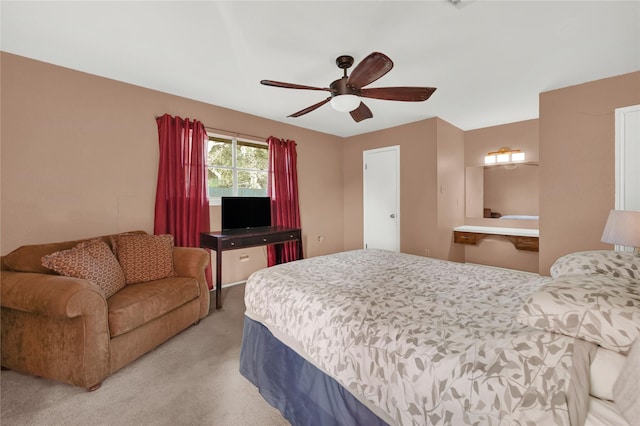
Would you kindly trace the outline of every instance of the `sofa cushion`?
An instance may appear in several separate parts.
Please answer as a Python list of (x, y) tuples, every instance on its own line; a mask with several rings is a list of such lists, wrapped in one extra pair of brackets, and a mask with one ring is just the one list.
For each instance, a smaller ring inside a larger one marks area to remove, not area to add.
[(108, 298), (125, 286), (125, 279), (124, 274), (118, 262), (107, 243), (99, 238), (79, 243), (73, 248), (56, 252), (42, 257), (42, 265), (65, 276), (84, 279), (94, 282), (104, 296)]
[(176, 277), (128, 285), (113, 296), (107, 300), (109, 313), (108, 318), (110, 334), (112, 338), (134, 329), (198, 297), (199, 293), (198, 283), (194, 278)]
[(173, 236), (168, 234), (162, 235), (150, 235), (128, 234), (115, 234), (111, 239), (114, 252), (124, 272), (127, 284), (131, 284), (161, 279), (168, 277), (175, 276), (173, 260), (173, 249), (174, 243)]
[[(69, 249), (84, 241), (88, 241), (90, 239), (76, 240), (52, 243), (26, 245), (19, 247), (3, 257), (3, 262), (9, 270), (20, 272), (45, 273), (52, 274), (55, 272), (41, 264), (41, 259), (45, 256), (60, 251)], [(99, 237), (109, 244), (111, 244), (110, 235)], [(143, 231), (132, 231), (128, 234), (147, 234)]]

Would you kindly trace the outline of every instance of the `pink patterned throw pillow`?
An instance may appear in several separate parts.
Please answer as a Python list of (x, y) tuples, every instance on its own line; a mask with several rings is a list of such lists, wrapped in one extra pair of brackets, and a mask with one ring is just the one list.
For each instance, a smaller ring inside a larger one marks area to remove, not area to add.
[(173, 254), (174, 240), (171, 234), (159, 235), (133, 234), (119, 234), (111, 237), (112, 244), (116, 257), (124, 272), (126, 284), (131, 284), (161, 279), (175, 275), (173, 260)]
[(101, 238), (82, 242), (70, 249), (56, 252), (45, 256), (41, 259), (42, 265), (62, 275), (77, 278), (85, 279), (94, 282), (105, 297), (110, 297), (125, 286), (125, 277), (121, 267), (108, 245)]

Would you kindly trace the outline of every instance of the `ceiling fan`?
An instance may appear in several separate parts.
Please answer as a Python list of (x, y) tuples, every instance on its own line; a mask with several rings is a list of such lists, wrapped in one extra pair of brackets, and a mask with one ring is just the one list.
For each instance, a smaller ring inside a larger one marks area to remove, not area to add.
[(357, 122), (373, 117), (372, 111), (359, 98), (367, 98), (413, 102), (426, 101), (437, 88), (423, 87), (395, 87), (363, 88), (382, 77), (393, 68), (393, 63), (389, 57), (380, 52), (373, 52), (362, 60), (353, 70), (350, 76), (347, 76), (347, 69), (353, 65), (354, 60), (352, 56), (345, 55), (339, 56), (336, 60), (337, 66), (345, 71), (343, 77), (332, 82), (328, 88), (322, 88), (269, 80), (261, 80), (261, 84), (271, 86), (284, 88), (327, 91), (331, 93), (329, 97), (315, 104), (289, 115), (288, 117), (299, 117), (317, 109), (330, 101), (334, 109), (343, 112), (350, 112), (351, 117)]

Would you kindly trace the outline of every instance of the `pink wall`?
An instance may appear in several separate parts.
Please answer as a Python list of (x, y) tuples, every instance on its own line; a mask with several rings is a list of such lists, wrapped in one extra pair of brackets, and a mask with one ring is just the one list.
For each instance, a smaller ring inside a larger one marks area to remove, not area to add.
[(400, 229), (401, 251), (424, 256), (428, 252), (431, 257), (463, 261), (463, 249), (452, 243), (452, 227), (464, 222), (464, 198), (463, 131), (440, 119), (433, 118), (371, 133), (350, 137), (345, 140), (343, 165), (344, 187), (344, 209), (345, 235), (345, 249), (363, 248), (363, 176), (362, 163), (363, 151), (387, 146), (400, 145), (401, 184)]
[(476, 129), (465, 132), (465, 166), (483, 166), (484, 157), (488, 152), (495, 151), (502, 147), (509, 147), (513, 149), (520, 149), (525, 153), (526, 161), (531, 161), (536, 162), (539, 160), (538, 119), (533, 119), (513, 123)]
[[(515, 149), (521, 149), (525, 154), (526, 162), (539, 162), (539, 141), (538, 120), (534, 119), (473, 130), (465, 132), (465, 167), (483, 167), (484, 155), (491, 151), (495, 151), (502, 147), (509, 147)], [(498, 206), (484, 205), (484, 199), (473, 201), (499, 212), (508, 214), (514, 212), (501, 211), (502, 206), (510, 210), (513, 205), (523, 206), (517, 208), (518, 211), (530, 211), (526, 214), (539, 214), (539, 170), (532, 169), (534, 166), (519, 166), (519, 170), (513, 173), (506, 170), (491, 171), (490, 175), (502, 175), (497, 180), (498, 186), (484, 189), (490, 194), (484, 194), (485, 197), (493, 197), (496, 192), (512, 192), (516, 197), (510, 197), (508, 202), (502, 200)], [(486, 219), (484, 225), (489, 226), (496, 226), (493, 219)], [(514, 180), (525, 180), (525, 185), (514, 185)], [(473, 198), (476, 194), (466, 194), (467, 198)], [(510, 175), (506, 179), (504, 175)], [(483, 172), (484, 177), (488, 174)]]
[(435, 252), (430, 256), (455, 261), (465, 261), (465, 250), (463, 245), (453, 243), (453, 228), (464, 223), (465, 213), (465, 199), (464, 194), (465, 188), (464, 169), (464, 132), (458, 128), (443, 120), (437, 118), (437, 204), (438, 208), (437, 227), (437, 243)]
[[(401, 145), (401, 251), (447, 259), (491, 264), (499, 258), (502, 266), (548, 273), (549, 265), (560, 255), (573, 251), (612, 247), (599, 241), (608, 210), (614, 207), (614, 108), (640, 103), (640, 72), (540, 94), (540, 120), (531, 120), (465, 132), (437, 118), (344, 139), (202, 103), (8, 54), (2, 52), (1, 169), (1, 254), (5, 254), (20, 245), (80, 238), (135, 229), (152, 230), (154, 197), (157, 169), (157, 131), (154, 117), (165, 113), (199, 119), (208, 126), (251, 135), (284, 137), (298, 141), (300, 194), (304, 245), (307, 257), (362, 247), (362, 150), (394, 145)], [(524, 149), (529, 160), (540, 160), (540, 254), (517, 251), (508, 243), (496, 240), (471, 248), (452, 243), (452, 227), (464, 223), (464, 166), (481, 164), (482, 154), (503, 146)], [(239, 281), (266, 264), (263, 248), (251, 250), (249, 263), (239, 263), (239, 251), (225, 252), (225, 283)], [(212, 207), (212, 227), (219, 226), (219, 208)]]
[[(538, 147), (538, 120), (534, 119), (473, 130), (465, 132), (465, 165), (469, 168), (482, 168), (484, 157), (488, 152), (495, 151), (502, 147), (508, 147), (514, 149), (521, 149), (525, 154), (526, 161), (538, 162), (539, 158)], [(538, 252), (531, 252), (516, 249), (511, 242), (501, 237), (485, 237), (475, 246), (465, 246), (465, 260), (469, 262), (516, 269), (532, 272), (538, 272), (539, 256)], [(516, 192), (513, 178), (504, 179), (501, 175), (496, 185), (491, 190), (484, 184), (485, 198), (496, 192), (506, 192), (504, 185), (509, 187), (509, 192), (515, 192), (518, 198), (510, 197), (509, 202), (503, 200), (500, 204), (490, 201), (486, 206), (482, 195), (479, 200), (472, 200), (476, 194), (467, 192), (466, 197), (478, 204), (503, 213), (502, 208), (511, 210), (512, 202), (533, 214), (537, 214), (539, 210), (539, 182), (536, 178), (535, 184), (529, 179), (526, 186), (518, 187)], [(496, 219), (485, 219), (467, 218), (465, 223), (470, 225), (535, 228), (539, 225), (537, 221), (518, 221), (512, 220), (507, 222)], [(495, 170), (489, 173), (503, 175), (509, 172), (505, 170)], [(467, 185), (467, 191), (477, 191), (471, 185)], [(518, 166), (522, 169), (536, 166)], [(482, 175), (487, 176), (483, 170)], [(526, 175), (521, 178), (526, 180)]]
[[(343, 247), (343, 192), (342, 142), (341, 138), (179, 97), (32, 60), (2, 52), (1, 205), (1, 253), (5, 254), (23, 244), (62, 241), (137, 229), (152, 232), (158, 156), (156, 117), (165, 113), (199, 119), (207, 126), (266, 138), (271, 135), (295, 140), (298, 144), (300, 198), (305, 254), (312, 256), (341, 251)], [(266, 263), (263, 248), (249, 250), (250, 262), (239, 263), (239, 251), (225, 252), (224, 283), (238, 281)], [(219, 228), (219, 207), (212, 207), (212, 228)]]
[(435, 207), (436, 203), (436, 167), (435, 156), (437, 148), (436, 143), (436, 119), (432, 119), (347, 138), (343, 150), (344, 199), (344, 221), (350, 225), (345, 227), (344, 240), (345, 250), (363, 247), (363, 151), (388, 146), (400, 145), (400, 183), (401, 187), (400, 200), (401, 251), (416, 254), (424, 254), (425, 249), (436, 245), (436, 240), (428, 231), (436, 227), (437, 220)]
[(601, 243), (600, 239), (609, 211), (615, 207), (615, 108), (640, 104), (640, 71), (624, 75), (542, 93), (540, 98), (540, 273), (548, 274), (549, 268), (558, 257), (576, 251), (599, 249), (611, 249), (612, 245)]

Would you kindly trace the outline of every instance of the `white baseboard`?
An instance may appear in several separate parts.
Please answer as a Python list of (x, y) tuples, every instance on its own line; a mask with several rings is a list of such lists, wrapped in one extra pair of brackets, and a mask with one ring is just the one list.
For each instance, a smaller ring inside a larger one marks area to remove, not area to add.
[[(224, 284), (222, 285), (222, 289), (235, 286), (240, 285), (246, 284), (246, 280), (242, 280), (244, 281), (240, 281), (232, 283)], [(210, 289), (210, 292), (214, 292), (215, 291), (215, 287), (214, 289)]]

